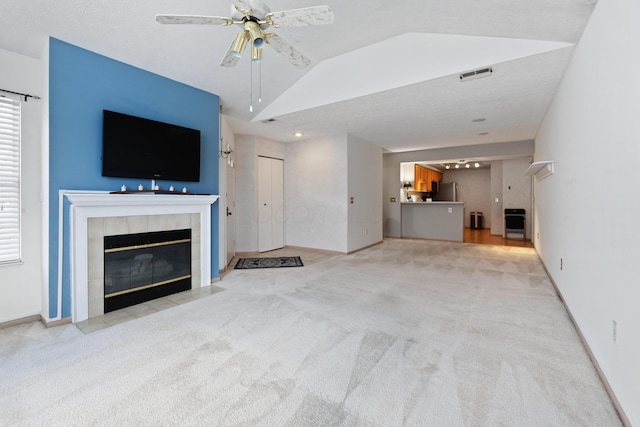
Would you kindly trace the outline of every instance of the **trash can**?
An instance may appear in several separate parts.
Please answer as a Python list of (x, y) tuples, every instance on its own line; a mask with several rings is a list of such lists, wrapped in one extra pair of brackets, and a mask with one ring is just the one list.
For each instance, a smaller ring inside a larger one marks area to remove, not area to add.
[(470, 223), (470, 228), (473, 229), (482, 229), (483, 227), (483, 213), (481, 212), (471, 212)]

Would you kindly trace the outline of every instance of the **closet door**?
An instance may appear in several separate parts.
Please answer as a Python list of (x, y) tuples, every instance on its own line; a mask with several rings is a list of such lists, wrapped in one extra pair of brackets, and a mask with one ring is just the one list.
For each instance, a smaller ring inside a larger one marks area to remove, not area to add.
[(258, 157), (258, 248), (259, 252), (263, 252), (281, 248), (284, 246), (284, 164), (283, 160), (263, 157)]

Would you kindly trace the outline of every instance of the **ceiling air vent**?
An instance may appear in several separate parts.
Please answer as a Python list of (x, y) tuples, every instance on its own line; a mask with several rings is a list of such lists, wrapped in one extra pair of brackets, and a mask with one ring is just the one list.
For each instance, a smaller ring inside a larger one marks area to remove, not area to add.
[(479, 69), (472, 71), (466, 72), (459, 75), (459, 78), (461, 82), (478, 79), (484, 77), (488, 77), (492, 75), (492, 70), (491, 66), (486, 68)]

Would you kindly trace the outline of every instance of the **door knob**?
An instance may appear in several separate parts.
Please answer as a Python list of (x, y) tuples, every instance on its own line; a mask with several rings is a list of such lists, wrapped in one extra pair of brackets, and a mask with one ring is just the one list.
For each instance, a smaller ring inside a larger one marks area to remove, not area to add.
[(230, 211), (228, 205), (226, 208), (226, 214), (227, 216), (231, 216), (232, 214)]

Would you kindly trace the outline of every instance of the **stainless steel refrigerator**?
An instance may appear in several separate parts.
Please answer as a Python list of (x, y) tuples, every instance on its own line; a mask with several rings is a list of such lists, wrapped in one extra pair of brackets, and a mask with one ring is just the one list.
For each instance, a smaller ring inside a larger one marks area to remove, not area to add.
[(433, 201), (458, 201), (458, 190), (457, 183), (453, 182), (448, 183), (440, 183), (439, 185), (438, 192), (434, 194)]

